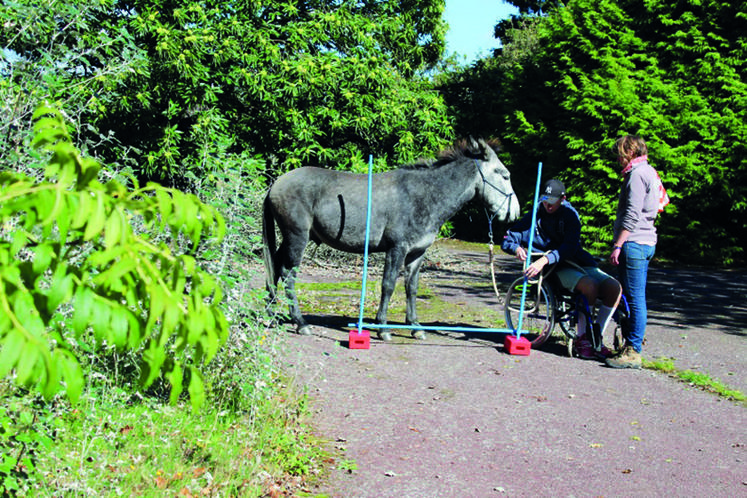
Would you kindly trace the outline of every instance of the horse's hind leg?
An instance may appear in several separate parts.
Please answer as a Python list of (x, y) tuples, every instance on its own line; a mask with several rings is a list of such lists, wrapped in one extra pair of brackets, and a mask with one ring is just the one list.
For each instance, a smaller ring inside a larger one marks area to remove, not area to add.
[(279, 251), (281, 258), (280, 267), (278, 273), (280, 280), (284, 281), (286, 294), (289, 300), (289, 312), (291, 320), (296, 326), (298, 334), (307, 335), (311, 334), (311, 328), (303, 318), (298, 301), (295, 285), (298, 268), (300, 265), (305, 247), (308, 241), (305, 239), (288, 237), (283, 240)]
[[(416, 302), (419, 279), (419, 273), (424, 257), (424, 251), (418, 255), (414, 254), (409, 255), (405, 263), (405, 278), (406, 300), (406, 323), (409, 325), (420, 326), (417, 317)], [(420, 329), (413, 329), (412, 336), (417, 339), (422, 340), (426, 339), (426, 334), (424, 330)]]
[[(395, 287), (397, 278), (404, 259), (404, 253), (401, 249), (395, 248), (389, 250), (386, 254), (384, 269), (382, 279), (380, 304), (376, 316), (376, 322), (384, 326), (387, 322), (388, 306)], [(378, 335), (381, 340), (386, 341), (391, 341), (391, 333), (386, 329), (379, 329)]]

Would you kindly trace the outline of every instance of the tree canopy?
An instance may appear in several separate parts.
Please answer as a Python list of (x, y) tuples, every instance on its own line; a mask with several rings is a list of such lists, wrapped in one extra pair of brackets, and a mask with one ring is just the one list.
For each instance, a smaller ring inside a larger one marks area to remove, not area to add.
[[(71, 0), (50, 4), (20, 0), (0, 6), (0, 41), (4, 48), (0, 82), (2, 165), (14, 165), (30, 137), (30, 115), (40, 101), (49, 100), (64, 111), (83, 150), (114, 166), (130, 165), (139, 176), (183, 186), (225, 168), (229, 158), (256, 156), (267, 162), (270, 176), (305, 163), (361, 171), (370, 153), (381, 169), (438, 151), (458, 136), (500, 137), (519, 192), (530, 193), (539, 160), (548, 174), (562, 177), (583, 217), (585, 234), (594, 249), (607, 250), (620, 175), (608, 147), (621, 133), (640, 133), (650, 145), (652, 159), (674, 199), (660, 220), (660, 253), (673, 259), (728, 262), (743, 261), (745, 204), (745, 40), (747, 8), (743, 2), (631, 0), (516, 1), (522, 14), (495, 26), (503, 47), (466, 69), (437, 73), (444, 44), (443, 0), (367, 1), (337, 0), (203, 3), (186, 0), (171, 1)], [(681, 240), (688, 240), (688, 254), (681, 254)]]
[[(347, 167), (371, 153), (382, 160), (407, 161), (443, 145), (451, 130), (442, 99), (420, 74), (437, 63), (444, 48), (443, 0), (396, 0), (220, 1), (207, 4), (190, 0), (102, 0), (94, 3), (69, 0), (53, 6), (23, 0), (2, 6), (3, 29), (0, 43), (19, 57), (5, 64), (4, 71), (12, 75), (6, 82), (5, 106), (14, 122), (27, 115), (40, 97), (64, 101), (67, 112), (79, 114), (79, 136), (93, 144), (110, 139), (95, 151), (111, 164), (129, 156), (139, 173), (157, 179), (178, 181), (220, 167), (219, 159), (225, 152), (247, 151), (273, 158), (284, 169), (307, 163)], [(29, 96), (22, 81), (39, 90)], [(34, 84), (41, 73), (45, 83)]]
[(547, 174), (564, 178), (572, 200), (581, 210), (587, 238), (601, 252), (608, 248), (620, 177), (610, 146), (618, 135), (629, 133), (642, 135), (649, 145), (651, 162), (659, 171), (673, 201), (660, 219), (661, 253), (678, 260), (717, 260), (727, 263), (742, 259), (745, 242), (745, 178), (747, 163), (744, 138), (747, 131), (747, 40), (747, 6), (742, 2), (697, 1), (577, 0), (551, 8), (544, 16), (527, 15), (498, 25), (504, 47), (492, 58), (484, 60), (452, 78), (443, 88), (457, 120), (456, 128), (461, 134), (476, 123), (482, 128), (473, 132), (493, 131), (502, 136), (515, 168), (530, 177), (538, 161), (545, 161)]

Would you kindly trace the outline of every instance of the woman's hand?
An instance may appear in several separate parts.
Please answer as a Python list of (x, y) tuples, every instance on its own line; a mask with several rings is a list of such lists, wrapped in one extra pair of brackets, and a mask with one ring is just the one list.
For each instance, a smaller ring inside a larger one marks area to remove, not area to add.
[(619, 258), (621, 251), (621, 247), (619, 246), (615, 246), (617, 247), (614, 247), (610, 255), (610, 262), (615, 266), (619, 265)]

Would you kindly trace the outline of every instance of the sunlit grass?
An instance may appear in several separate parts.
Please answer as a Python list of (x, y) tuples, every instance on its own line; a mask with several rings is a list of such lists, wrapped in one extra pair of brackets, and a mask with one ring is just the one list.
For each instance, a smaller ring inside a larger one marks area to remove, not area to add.
[[(421, 282), (418, 291), (417, 307), (419, 322), (423, 324), (431, 323), (470, 324), (492, 328), (506, 326), (502, 307), (498, 306), (491, 308), (463, 305), (457, 305), (442, 298), (435, 289)], [(360, 310), (360, 294), (362, 286), (360, 281), (344, 281), (332, 283), (297, 283), (299, 304), (305, 313), (318, 314), (328, 314), (340, 316), (358, 317)], [(388, 317), (390, 322), (404, 322), (406, 306), (404, 283), (398, 282), (389, 304)], [(364, 305), (364, 315), (369, 319), (373, 319), (379, 306), (380, 290), (380, 280), (367, 281)]]
[(31, 496), (87, 495), (92, 496), (140, 495), (145, 496), (262, 496), (275, 485), (274, 476), (285, 476), (285, 485), (295, 483), (299, 486), (319, 469), (326, 457), (320, 445), (302, 425), (306, 416), (305, 397), (276, 397), (266, 401), (256, 416), (209, 409), (195, 414), (189, 406), (173, 406), (145, 402), (129, 403), (109, 394), (89, 397), (85, 405), (62, 413), (57, 435), (52, 445), (37, 461), (36, 470), (39, 476)]
[(720, 381), (712, 378), (707, 373), (696, 372), (689, 370), (681, 370), (675, 367), (674, 360), (667, 358), (659, 358), (652, 360), (648, 360), (643, 358), (643, 367), (652, 370), (661, 371), (689, 384), (715, 394), (721, 397), (743, 403), (747, 400), (745, 394), (728, 386)]

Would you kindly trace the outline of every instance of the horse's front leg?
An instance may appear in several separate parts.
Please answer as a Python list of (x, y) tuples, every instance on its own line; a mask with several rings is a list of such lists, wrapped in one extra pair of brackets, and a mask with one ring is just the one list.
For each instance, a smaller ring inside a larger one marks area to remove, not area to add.
[[(418, 254), (409, 254), (405, 263), (405, 278), (406, 300), (406, 323), (409, 325), (420, 326), (417, 317), (416, 303), (419, 279), (419, 273), (425, 254), (423, 251)], [(426, 339), (426, 334), (424, 330), (420, 329), (413, 329), (412, 336), (417, 339), (422, 340)]]
[[(389, 250), (386, 255), (381, 287), (381, 295), (379, 307), (376, 316), (376, 322), (381, 325), (385, 325), (387, 321), (388, 306), (395, 287), (399, 271), (402, 266), (404, 259), (404, 250), (397, 248)], [(391, 333), (386, 329), (379, 329), (378, 335), (381, 340), (386, 341), (391, 341)]]

